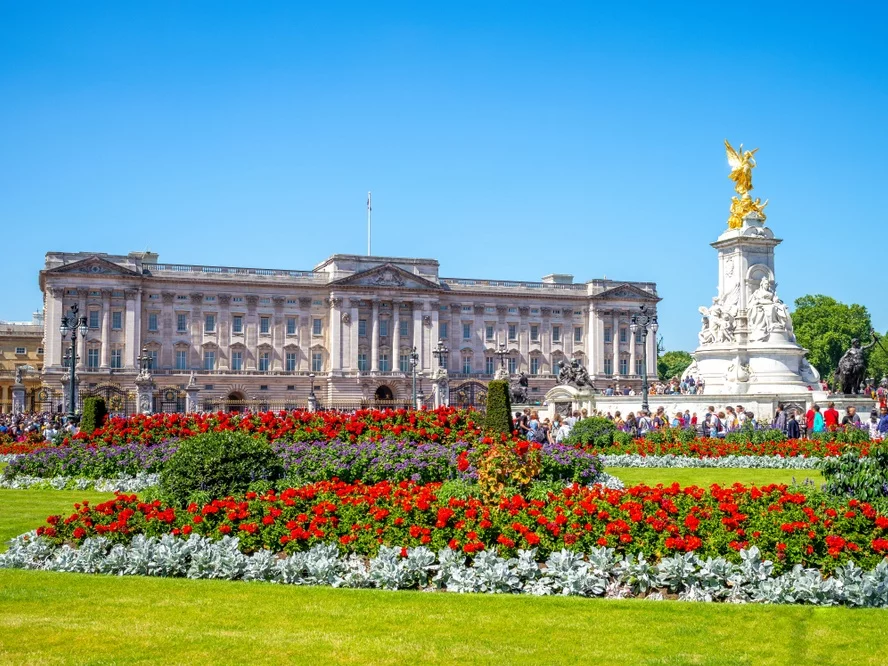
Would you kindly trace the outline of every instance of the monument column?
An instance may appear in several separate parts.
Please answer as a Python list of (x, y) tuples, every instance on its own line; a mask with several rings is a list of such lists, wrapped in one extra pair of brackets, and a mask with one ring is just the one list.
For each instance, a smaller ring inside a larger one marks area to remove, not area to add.
[(110, 331), (111, 313), (111, 290), (104, 288), (101, 292), (102, 297), (101, 350), (100, 368), (104, 370), (109, 369), (110, 365), (111, 335)]
[(372, 301), (371, 330), (371, 363), (370, 368), (371, 372), (375, 372), (379, 371), (378, 360), (379, 362), (379, 301), (375, 297)]

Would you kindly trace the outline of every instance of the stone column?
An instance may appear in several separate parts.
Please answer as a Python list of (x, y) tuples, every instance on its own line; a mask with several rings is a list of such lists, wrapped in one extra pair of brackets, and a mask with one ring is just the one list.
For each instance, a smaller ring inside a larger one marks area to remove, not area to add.
[(217, 294), (218, 309), (217, 316), (217, 329), (218, 349), (217, 366), (220, 371), (228, 371), (230, 368), (230, 349), (231, 341), (230, 306), (231, 294)]
[(378, 363), (379, 357), (379, 301), (373, 298), (372, 303), (371, 328), (371, 361), (370, 368), (371, 372), (377, 372), (379, 369)]
[(586, 364), (588, 372), (592, 375), (597, 374), (598, 356), (598, 348), (600, 333), (598, 326), (597, 315), (593, 303), (590, 301), (586, 320), (587, 324), (586, 349)]
[(259, 299), (258, 295), (247, 295), (245, 298), (247, 306), (247, 312), (245, 318), (245, 335), (246, 357), (244, 366), (246, 370), (256, 371), (258, 367), (257, 358), (259, 340), (257, 307)]
[(141, 307), (140, 290), (136, 289), (126, 289), (125, 294), (126, 299), (125, 302), (126, 307), (125, 316), (125, 360), (124, 365), (126, 370), (134, 371), (138, 365), (137, 358), (139, 355), (139, 336), (137, 333), (137, 327), (141, 324), (139, 313)]
[(605, 323), (603, 317), (603, 313), (598, 312), (595, 318), (595, 327), (598, 332), (596, 349), (595, 366), (597, 373), (603, 375), (604, 369), (604, 358), (605, 352), (604, 333)]
[(175, 298), (175, 293), (171, 292), (162, 292), (162, 319), (161, 328), (162, 332), (161, 341), (162, 346), (159, 358), (159, 364), (161, 368), (172, 368), (174, 364), (174, 360), (173, 339), (175, 327), (173, 305)]
[(45, 305), (44, 335), (46, 344), (44, 358), (46, 367), (61, 367), (63, 354), (62, 347), (62, 339), (59, 331), (62, 315), (64, 290), (60, 287), (48, 286), (44, 297)]
[[(654, 381), (657, 377), (657, 355), (656, 351), (657, 347), (656, 334), (649, 332), (646, 339), (647, 351), (647, 370), (649, 381)], [(656, 311), (652, 314), (656, 315)]]
[(529, 340), (530, 336), (528, 317), (531, 308), (522, 306), (518, 308), (520, 316), (518, 331), (519, 359), (517, 371), (529, 371), (529, 348), (530, 344)]
[(25, 410), (25, 387), (21, 382), (17, 381), (11, 386), (12, 402), (12, 410), (13, 414), (22, 414)]
[(190, 300), (192, 307), (190, 315), (191, 341), (191, 354), (190, 365), (191, 369), (203, 370), (202, 347), (203, 335), (202, 306), (204, 297), (203, 293), (196, 292), (190, 294)]
[(297, 357), (297, 370), (302, 371), (309, 371), (311, 367), (311, 310), (312, 298), (308, 297), (300, 297), (298, 300), (300, 309), (298, 318), (299, 328), (299, 338), (300, 352)]
[[(78, 357), (77, 370), (84, 370), (86, 366), (86, 335), (82, 335), (78, 334), (77, 353)], [(79, 317), (88, 317), (87, 303), (88, 289), (82, 288), (77, 288), (78, 298)]]
[(272, 296), (274, 307), (274, 314), (272, 322), (272, 344), (273, 348), (271, 369), (275, 372), (283, 372), (284, 351), (285, 331), (286, 322), (283, 311), (286, 300), (284, 296)]
[(630, 351), (629, 368), (629, 375), (634, 376), (638, 374), (636, 371), (636, 340), (635, 336), (630, 327), (629, 332)]
[(111, 305), (110, 301), (112, 292), (108, 289), (103, 289), (101, 293), (102, 297), (101, 346), (100, 368), (104, 370), (109, 369), (110, 365), (111, 337)]
[(400, 341), (400, 302), (393, 299), (391, 304), (392, 310), (392, 329), (390, 335), (392, 353), (391, 368), (396, 371), (399, 369)]
[(618, 309), (613, 311), (612, 326), (612, 334), (613, 346), (612, 353), (613, 373), (615, 380), (619, 377), (619, 313)]
[(357, 357), (358, 358), (359, 337), (358, 333), (359, 321), (359, 300), (354, 298), (349, 299), (350, 313), (349, 333), (350, 339), (348, 368), (353, 371), (358, 371)]
[(195, 374), (192, 372), (189, 383), (185, 386), (186, 398), (186, 413), (194, 413), (200, 411), (199, 406), (199, 395), (200, 389), (196, 382)]
[(413, 338), (412, 345), (416, 348), (417, 352), (420, 356), (420, 364), (417, 371), (421, 370), (422, 338), (422, 309), (423, 305), (422, 301), (416, 300), (413, 303)]
[[(438, 362), (431, 352), (436, 348), (439, 338), (439, 319), (440, 307), (437, 301), (430, 302), (430, 313), (429, 340), (426, 346), (427, 362), (428, 369), (438, 369)], [(478, 359), (476, 354), (475, 360)]]
[(329, 328), (330, 342), (329, 346), (331, 359), (331, 373), (340, 373), (342, 368), (341, 339), (341, 309), (342, 299), (332, 294), (328, 300), (329, 308)]

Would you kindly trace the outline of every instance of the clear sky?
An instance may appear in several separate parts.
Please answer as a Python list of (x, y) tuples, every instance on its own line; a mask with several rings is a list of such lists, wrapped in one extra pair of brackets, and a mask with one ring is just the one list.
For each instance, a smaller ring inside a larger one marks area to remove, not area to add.
[(778, 293), (787, 303), (809, 292), (867, 305), (879, 330), (888, 329), (884, 292), (888, 134), (888, 11), (886, 3), (721, 3), (415, 2), (1, 2), (0, 9), (0, 319), (25, 321), (42, 302), (36, 279), (46, 251), (159, 251), (161, 261), (307, 270), (332, 253), (366, 253), (366, 191), (374, 191), (373, 254), (438, 258), (442, 276), (537, 280), (549, 272), (659, 283), (661, 332), (667, 349), (694, 349), (699, 322), (697, 307), (715, 296), (717, 277), (713, 241), (725, 226), (732, 191), (722, 141), (759, 148), (754, 195), (770, 199), (768, 223), (785, 242), (776, 250)]

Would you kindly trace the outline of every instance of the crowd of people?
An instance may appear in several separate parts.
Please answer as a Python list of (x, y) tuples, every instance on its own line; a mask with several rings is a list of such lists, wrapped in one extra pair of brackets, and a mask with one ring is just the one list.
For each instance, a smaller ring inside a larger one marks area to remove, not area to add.
[(33, 412), (16, 414), (8, 413), (0, 414), (0, 442), (5, 441), (14, 443), (39, 440), (52, 441), (60, 432), (72, 432), (76, 426), (66, 423), (63, 415), (46, 412)]
[[(658, 381), (649, 385), (649, 395), (703, 395), (705, 387), (705, 382), (702, 378), (698, 379), (690, 376), (680, 380), (676, 378), (668, 381)], [(633, 387), (616, 385), (609, 385), (604, 389), (603, 394), (607, 396), (621, 395), (628, 396), (640, 395), (644, 390), (636, 391)]]

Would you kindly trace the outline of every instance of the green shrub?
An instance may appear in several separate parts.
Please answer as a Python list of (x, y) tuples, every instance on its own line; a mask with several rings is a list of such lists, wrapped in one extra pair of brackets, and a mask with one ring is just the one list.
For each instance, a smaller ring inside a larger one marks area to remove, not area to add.
[(106, 405), (103, 397), (92, 397), (87, 397), (83, 400), (82, 413), (80, 423), (80, 431), (86, 433), (91, 433), (103, 426), (107, 413)]
[(606, 448), (613, 445), (615, 434), (619, 432), (612, 421), (603, 417), (591, 417), (580, 420), (574, 425), (564, 443), (574, 444), (592, 445), (600, 449)]
[(810, 439), (824, 442), (844, 444), (863, 444), (870, 441), (869, 433), (867, 429), (852, 425), (840, 426), (834, 430), (828, 430), (817, 433), (808, 433)]
[(160, 483), (161, 494), (169, 502), (184, 507), (197, 492), (201, 498), (220, 498), (245, 492), (255, 483), (261, 481), (274, 482), (284, 477), (283, 463), (264, 437), (255, 436), (242, 432), (223, 431), (205, 433), (182, 441), (161, 472)]
[(510, 434), (513, 430), (513, 424), (511, 410), (510, 388), (508, 380), (495, 380), (488, 383), (487, 402), (485, 420), (486, 429), (496, 432)]
[(727, 433), (725, 437), (726, 442), (742, 444), (749, 442), (757, 444), (774, 441), (775, 442), (787, 441), (787, 436), (782, 430), (769, 428), (761, 429), (756, 429), (750, 424), (746, 424), (737, 431)]
[(882, 443), (871, 448), (868, 456), (861, 457), (858, 451), (849, 451), (837, 457), (825, 457), (819, 465), (826, 482), (826, 489), (831, 495), (848, 496), (864, 501), (869, 501), (888, 497), (888, 444)]

